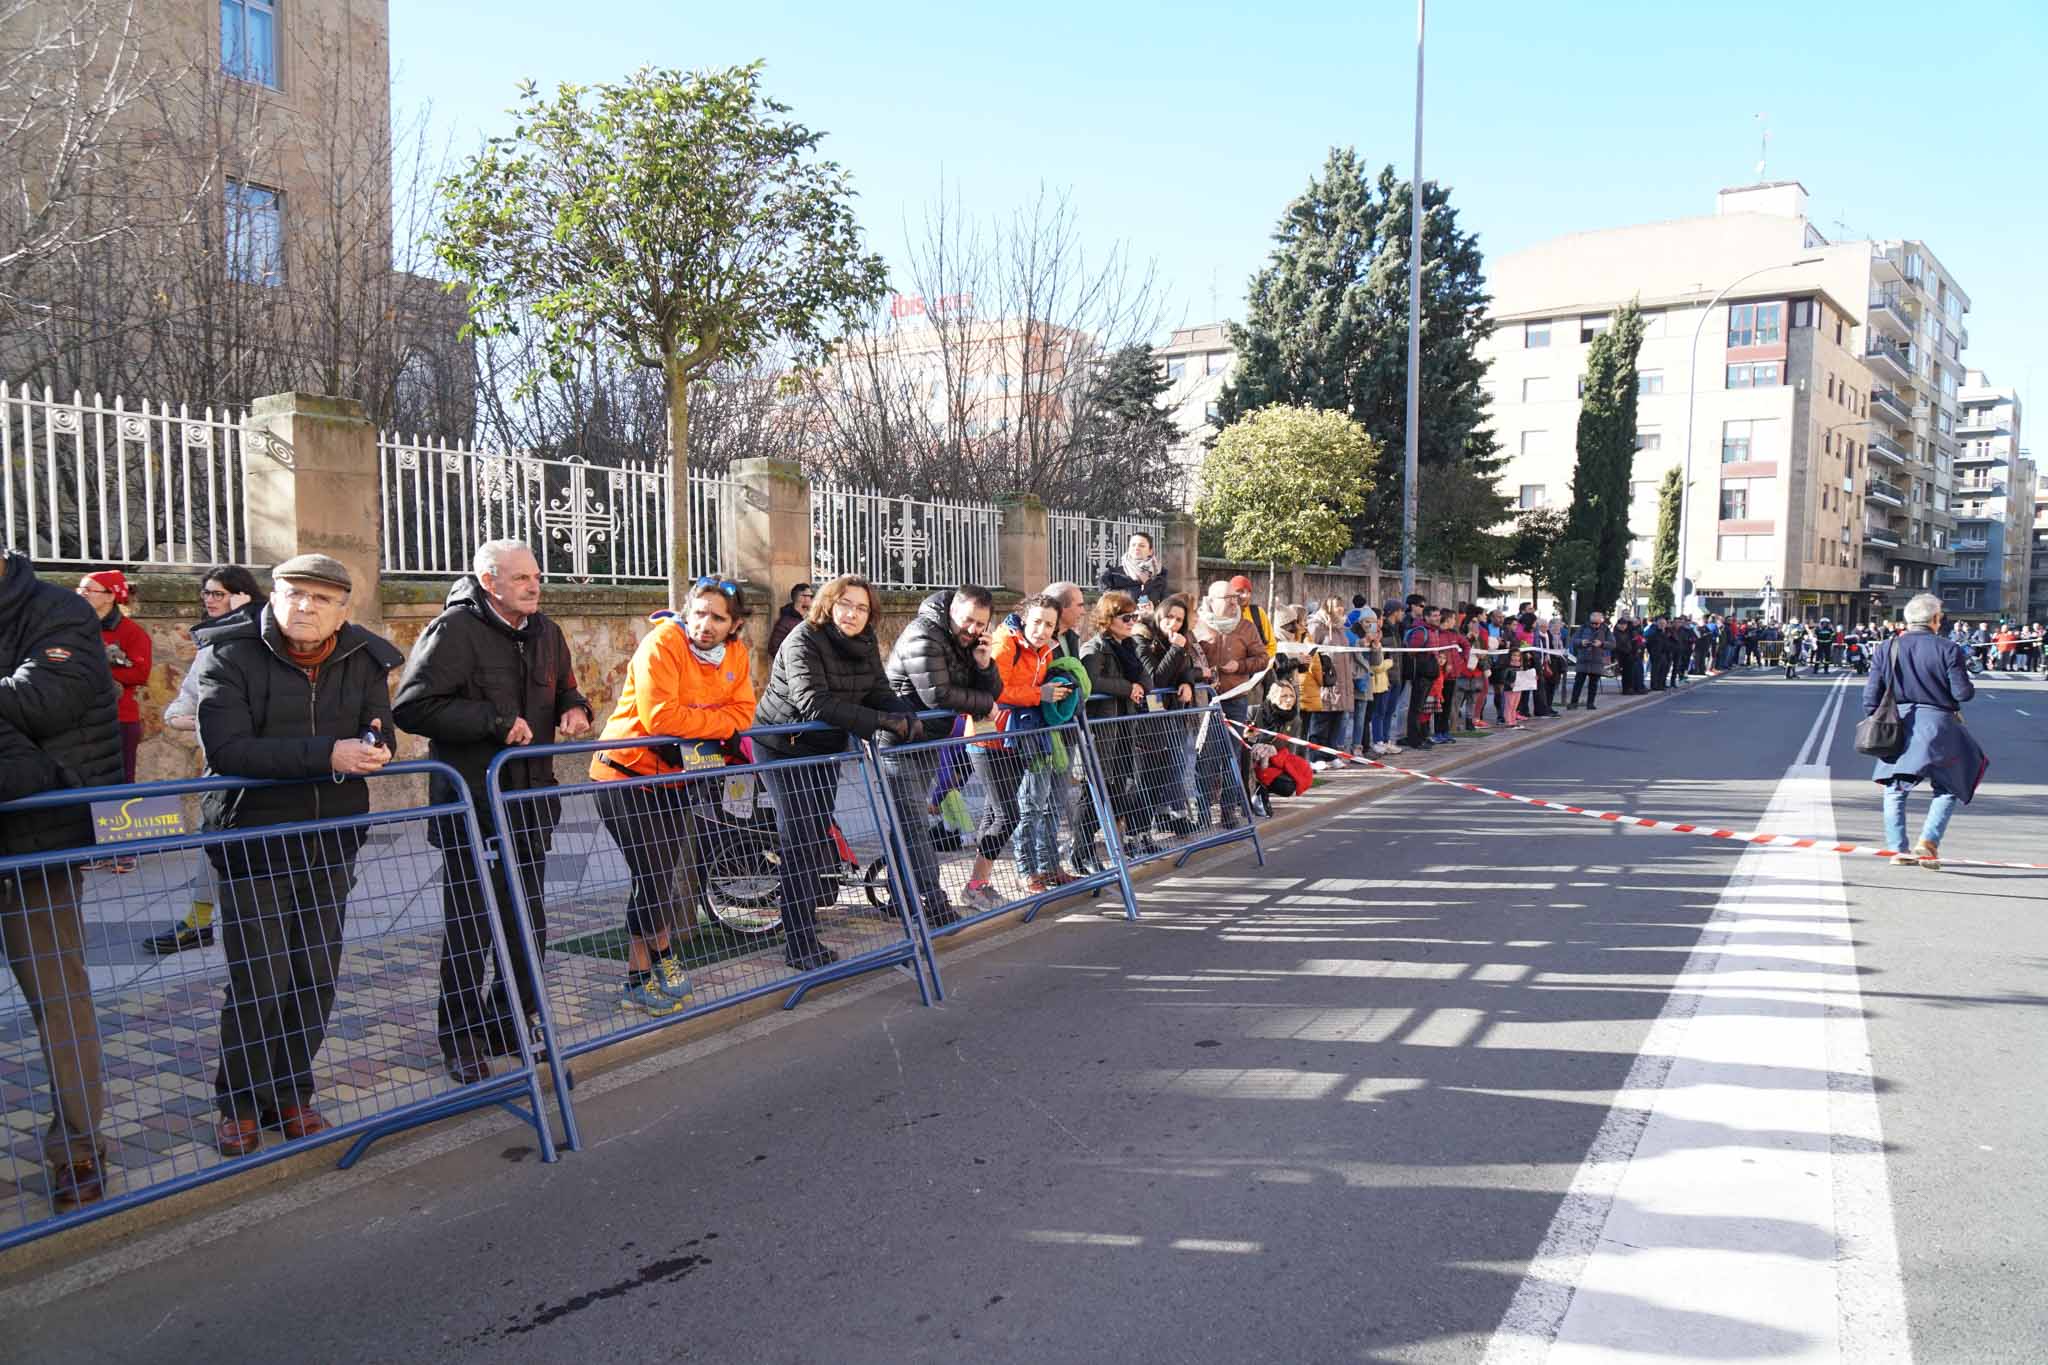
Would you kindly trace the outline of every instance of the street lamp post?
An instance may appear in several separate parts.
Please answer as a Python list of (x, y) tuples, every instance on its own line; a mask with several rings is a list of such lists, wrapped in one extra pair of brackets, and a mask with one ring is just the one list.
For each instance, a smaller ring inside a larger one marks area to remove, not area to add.
[(1688, 398), (1685, 441), (1681, 480), (1681, 499), (1676, 560), (1676, 580), (1673, 586), (1675, 608), (1681, 615), (1688, 614), (1686, 587), (1687, 583), (1690, 494), (1697, 385), (1697, 348), (1705, 324), (1721, 301), (1738, 286), (1764, 273), (1822, 263), (1822, 258), (1814, 257), (1770, 265), (1749, 272), (1728, 283), (1710, 300), (1696, 326), (1688, 357)]
[(1417, 21), (1414, 156), (1411, 184), (1411, 214), (1405, 426), (1405, 451), (1402, 520), (1402, 594), (1414, 593), (1418, 502), (1421, 287), (1421, 263), (1424, 209), (1422, 175), (1424, 66), (1424, 39), (1426, 23), (1426, 0), (1417, 0)]

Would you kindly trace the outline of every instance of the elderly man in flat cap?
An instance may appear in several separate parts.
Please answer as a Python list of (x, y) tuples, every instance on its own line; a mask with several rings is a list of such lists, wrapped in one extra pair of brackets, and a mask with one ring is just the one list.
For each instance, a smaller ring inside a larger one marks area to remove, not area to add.
[[(370, 803), (365, 778), (391, 760), (393, 721), (386, 675), (403, 657), (390, 642), (346, 620), (352, 583), (345, 566), (323, 555), (305, 553), (275, 567), (270, 597), (207, 623), (192, 633), (201, 644), (198, 727), (208, 775), (286, 781), (288, 785), (207, 793), (204, 804), (207, 830), (242, 829), (366, 814)], [(222, 886), (221, 931), (231, 973), (221, 1013), (217, 1143), (223, 1156), (243, 1156), (259, 1149), (263, 1127), (278, 1128), (288, 1140), (312, 1136), (330, 1126), (312, 1106), (314, 1059), (322, 1045), (334, 998), (346, 905), (365, 832), (358, 828), (254, 838), (208, 848)]]

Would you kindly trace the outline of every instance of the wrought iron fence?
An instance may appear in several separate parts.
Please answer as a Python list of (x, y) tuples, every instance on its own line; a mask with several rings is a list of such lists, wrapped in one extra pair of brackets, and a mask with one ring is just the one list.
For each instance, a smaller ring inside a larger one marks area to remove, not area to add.
[[(240, 418), (228, 411), (143, 402), (132, 408), (118, 395), (109, 406), (100, 395), (60, 400), (46, 387), (39, 397), (25, 384), (15, 391), (0, 385), (0, 513), (5, 543), (29, 554), (40, 564), (196, 567), (241, 560), (247, 544), (247, 515), (243, 497), (244, 440), (263, 444), (268, 438), (245, 434)], [(258, 444), (288, 462), (288, 453)]]
[[(383, 573), (395, 575), (454, 576), (468, 571), (474, 546), (491, 539), (521, 539), (533, 548), (546, 580), (584, 582), (665, 582), (668, 577), (670, 472), (639, 461), (616, 467), (471, 448), (459, 442), (385, 435), (379, 438)], [(687, 479), (691, 574), (730, 571), (740, 486), (730, 481), (693, 473)]]
[(878, 586), (909, 588), (945, 587), (970, 582), (996, 587), (1002, 578), (999, 539), (1002, 512), (992, 504), (941, 500), (927, 501), (895, 497), (816, 483), (811, 488), (813, 574), (821, 580), (848, 573), (862, 574)]
[(1078, 513), (1052, 512), (1048, 514), (1050, 581), (1069, 581), (1092, 586), (1103, 569), (1117, 564), (1125, 551), (1131, 534), (1142, 532), (1152, 537), (1156, 551), (1163, 538), (1163, 525), (1156, 521), (1126, 518), (1101, 519)]

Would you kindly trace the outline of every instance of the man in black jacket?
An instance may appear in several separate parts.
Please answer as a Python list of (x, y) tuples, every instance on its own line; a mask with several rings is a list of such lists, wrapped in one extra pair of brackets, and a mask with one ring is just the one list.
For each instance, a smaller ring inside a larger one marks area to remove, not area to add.
[[(945, 711), (979, 720), (992, 714), (1002, 686), (987, 636), (993, 597), (986, 588), (969, 584), (932, 594), (896, 640), (885, 666), (885, 677), (903, 709)], [(936, 749), (895, 755), (884, 740), (883, 756), (897, 818), (909, 851), (912, 874), (924, 899), (928, 924), (951, 923), (957, 915), (941, 885), (928, 826), (928, 795), (937, 779), (939, 764)], [(952, 732), (952, 719), (926, 722), (913, 738), (927, 740), (944, 738)], [(954, 754), (954, 771), (964, 779), (968, 764), (963, 750)]]
[[(451, 587), (445, 610), (423, 631), (408, 660), (393, 708), (399, 727), (430, 740), (430, 757), (453, 766), (462, 777), (492, 857), (490, 871), (505, 943), (512, 954), (521, 1009), (528, 1018), (538, 1012), (537, 974), (545, 940), (545, 862), (561, 806), (554, 796), (510, 799), (510, 843), (495, 826), (486, 784), (489, 763), (504, 748), (583, 737), (593, 724), (594, 710), (577, 688), (567, 641), (560, 627), (540, 612), (541, 576), (537, 559), (523, 542), (501, 539), (478, 547), (472, 573)], [(453, 821), (431, 832), (444, 855), (444, 935), (437, 1031), (449, 1075), (463, 1085), (490, 1077), (489, 1057), (517, 1053), (521, 1011), (513, 1011), (504, 978), (485, 990), (492, 939), (478, 870), (464, 834)], [(551, 760), (508, 760), (499, 775), (507, 794), (557, 786)], [(507, 861), (518, 870), (533, 932), (531, 944), (522, 944), (506, 876)], [(458, 798), (438, 775), (431, 794), (436, 804)]]
[[(117, 697), (94, 611), (74, 593), (39, 581), (28, 556), (9, 550), (0, 559), (0, 687), (0, 802), (47, 791), (118, 784), (123, 776)], [(55, 862), (0, 875), (0, 932), (17, 986), (37, 1023), (53, 1093), (54, 1115), (43, 1141), (53, 1205), (59, 1213), (102, 1198), (103, 1183), (97, 1130), (103, 1103), (99, 1042), (78, 902), (82, 877), (78, 862)], [(0, 815), (0, 857), (91, 848), (94, 836), (90, 805), (83, 803)]]
[[(364, 815), (370, 808), (365, 778), (390, 761), (393, 726), (386, 677), (403, 657), (388, 641), (346, 621), (351, 581), (345, 566), (323, 555), (307, 554), (277, 566), (266, 605), (251, 604), (193, 631), (201, 643), (198, 730), (209, 775), (278, 780), (289, 785), (211, 792), (204, 799), (206, 829), (227, 830)], [(230, 977), (221, 1013), (217, 1145), (225, 1157), (257, 1151), (263, 1125), (278, 1126), (289, 1140), (318, 1134), (330, 1126), (311, 1106), (314, 1058), (322, 1045), (334, 997), (347, 901), (365, 831), (359, 826), (217, 844), (207, 851), (222, 881), (221, 931)]]

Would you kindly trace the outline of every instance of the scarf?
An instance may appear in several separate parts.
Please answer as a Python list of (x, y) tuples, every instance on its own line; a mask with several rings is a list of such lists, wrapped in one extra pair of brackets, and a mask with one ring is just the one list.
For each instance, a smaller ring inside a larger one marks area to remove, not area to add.
[(310, 650), (302, 650), (287, 638), (285, 642), (286, 657), (293, 665), (306, 673), (310, 679), (316, 678), (318, 670), (335, 652), (338, 640), (338, 632)]
[(1138, 651), (1134, 636), (1120, 640), (1110, 635), (1107, 642), (1123, 669), (1127, 678), (1133, 681), (1143, 680), (1145, 674), (1145, 669)]
[(686, 636), (686, 643), (692, 655), (700, 662), (711, 667), (716, 667), (722, 663), (728, 647), (725, 643), (709, 649), (701, 648)]
[(1159, 577), (1160, 566), (1156, 556), (1148, 556), (1142, 559), (1135, 559), (1127, 551), (1122, 557), (1120, 562), (1123, 573), (1134, 580)]
[(1227, 615), (1212, 614), (1206, 598), (1197, 614), (1201, 622), (1222, 635), (1227, 635), (1234, 631), (1243, 618), (1242, 613), (1233, 607)]

